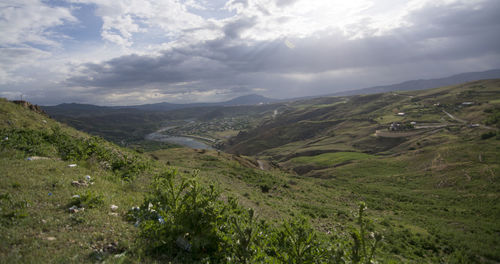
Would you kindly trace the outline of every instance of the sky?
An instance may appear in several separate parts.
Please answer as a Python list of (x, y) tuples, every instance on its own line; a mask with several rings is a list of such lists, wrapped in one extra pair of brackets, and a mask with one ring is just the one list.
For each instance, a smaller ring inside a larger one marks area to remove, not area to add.
[(279, 99), (326, 94), (417, 79), (439, 78), (459, 73), (500, 68), (500, 0), (202, 0), (0, 0), (0, 97), (11, 99), (24, 99), (36, 104), (47, 105), (72, 102), (102, 105), (131, 105), (162, 102), (179, 103), (224, 101), (241, 95), (256, 94)]

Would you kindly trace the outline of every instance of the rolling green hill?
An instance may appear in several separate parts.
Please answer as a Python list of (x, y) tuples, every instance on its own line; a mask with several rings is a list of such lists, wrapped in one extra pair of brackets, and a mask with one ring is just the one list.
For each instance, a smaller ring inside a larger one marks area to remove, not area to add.
[[(113, 144), (63, 125), (45, 116), (5, 100), (0, 100), (0, 160), (1, 223), (0, 262), (85, 262), (167, 262), (182, 263), (203, 261), (241, 263), (245, 261), (276, 263), (291, 261), (293, 245), (305, 250), (299, 259), (305, 263), (356, 263), (356, 240), (351, 237), (359, 219), (358, 202), (364, 201), (370, 210), (364, 212), (370, 221), (362, 220), (361, 238), (371, 244), (380, 233), (385, 237), (377, 246), (376, 259), (381, 263), (496, 263), (500, 261), (500, 206), (500, 139), (500, 80), (488, 80), (429, 90), (343, 97), (327, 97), (274, 105), (222, 108), (229, 111), (214, 109), (213, 117), (198, 109), (183, 109), (170, 118), (177, 121), (191, 115), (206, 123), (217, 120), (227, 113), (242, 116), (247, 112), (252, 114), (252, 127), (225, 142), (226, 152), (183, 148), (161, 149), (142, 154)], [(176, 192), (186, 202), (176, 206), (168, 194)], [(258, 221), (246, 220), (244, 208), (250, 208)], [(178, 170), (172, 189), (169, 181), (170, 169)], [(211, 200), (210, 185), (222, 193)], [(186, 180), (190, 175), (198, 175), (196, 181)], [(202, 194), (199, 200), (191, 200), (197, 192)], [(249, 244), (244, 247), (242, 241), (250, 237)], [(299, 221), (304, 218), (314, 229)], [(241, 206), (231, 205), (234, 197)], [(79, 212), (69, 211), (74, 204)], [(337, 257), (344, 253), (344, 262)]]
[[(440, 251), (445, 252), (458, 249), (464, 254), (474, 256), (477, 262), (494, 263), (500, 260), (499, 250), (500, 212), (499, 202), (500, 150), (499, 116), (500, 110), (500, 80), (487, 80), (423, 91), (394, 92), (382, 94), (321, 98), (289, 104), (287, 111), (251, 130), (232, 138), (226, 148), (228, 152), (256, 156), (276, 164), (282, 169), (300, 177), (309, 178), (315, 185), (307, 191), (311, 196), (317, 193), (319, 188), (325, 188), (325, 194), (316, 197), (342, 212), (342, 204), (355, 199), (362, 199), (372, 205), (381, 224), (389, 227), (388, 242), (394, 246), (390, 251), (408, 258), (429, 257)], [(321, 212), (326, 206), (318, 204), (312, 212)], [(389, 130), (393, 122), (397, 128)]]
[[(259, 162), (251, 158), (210, 151), (183, 149), (160, 150), (144, 155), (86, 134), (52, 120), (45, 115), (30, 110), (29, 103), (19, 105), (0, 99), (0, 238), (0, 263), (82, 263), (86, 262), (149, 263), (167, 262), (178, 263), (198, 263), (257, 262), (261, 263), (314, 262), (328, 263), (369, 261), (372, 257), (371, 243), (380, 242), (381, 236), (370, 238), (368, 231), (374, 230), (360, 213), (357, 217), (359, 230), (326, 235), (325, 228), (312, 228), (299, 210), (290, 206), (274, 211), (284, 197), (274, 196), (274, 192), (292, 189), (287, 184), (294, 185), (288, 175), (277, 170), (263, 171), (259, 169)], [(350, 232), (357, 239), (349, 241)], [(354, 202), (351, 209), (355, 210), (359, 206)], [(364, 212), (364, 206), (360, 206), (359, 212)], [(239, 203), (234, 198), (241, 198)]]

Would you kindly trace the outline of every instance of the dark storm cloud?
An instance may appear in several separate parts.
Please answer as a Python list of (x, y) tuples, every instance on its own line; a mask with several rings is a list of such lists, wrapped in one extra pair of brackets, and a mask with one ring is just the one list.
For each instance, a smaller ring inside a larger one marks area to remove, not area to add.
[(298, 0), (276, 0), (276, 5), (280, 7), (284, 7), (285, 6), (290, 5), (296, 2)]
[[(436, 6), (429, 5), (410, 13), (406, 19), (410, 26), (401, 27), (381, 36), (373, 35), (373, 30), (366, 26), (364, 38), (349, 39), (342, 32), (333, 30), (319, 34), (315, 38), (290, 39), (296, 48), (288, 48), (282, 39), (271, 41), (256, 41), (246, 42), (239, 38), (241, 33), (257, 24), (257, 17), (239, 19), (228, 23), (222, 29), (224, 37), (203, 43), (167, 51), (158, 57), (130, 55), (114, 59), (101, 64), (86, 64), (80, 76), (67, 79), (69, 85), (88, 87), (98, 87), (103, 94), (111, 90), (128, 91), (137, 90), (149, 85), (160, 87), (167, 93), (186, 92), (191, 90), (206, 91), (217, 89), (226, 89), (238, 94), (255, 89), (268, 89), (267, 95), (283, 97), (330, 92), (347, 88), (362, 88), (367, 83), (402, 80), (406, 78), (416, 78), (426, 74), (445, 75), (468, 69), (468, 65), (458, 66), (454, 63), (471, 59), (484, 67), (499, 67), (500, 49), (500, 19), (498, 15), (500, 8), (500, 1), (492, 0), (481, 3), (482, 8), (473, 8), (468, 4), (457, 4)], [(321, 75), (314, 77), (320, 73), (337, 71), (344, 74)], [(290, 4), (294, 1), (279, 0), (278, 5)], [(183, 82), (195, 82), (191, 85), (175, 86)], [(362, 31), (365, 24), (353, 25)], [(391, 79), (390, 73), (397, 74), (398, 78)], [(313, 76), (301, 79), (301, 74)], [(359, 75), (363, 77), (365, 81), (360, 81)]]
[(239, 34), (246, 29), (253, 27), (256, 23), (258, 18), (254, 17), (245, 17), (228, 23), (222, 28), (226, 37), (231, 38), (237, 38), (241, 35)]

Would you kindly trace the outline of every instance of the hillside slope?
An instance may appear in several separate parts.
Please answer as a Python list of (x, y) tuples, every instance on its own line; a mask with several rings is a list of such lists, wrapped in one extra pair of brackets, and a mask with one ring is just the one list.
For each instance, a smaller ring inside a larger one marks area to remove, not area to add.
[(461, 84), (462, 83), (480, 80), (500, 78), (500, 69), (494, 69), (490, 70), (481, 72), (471, 72), (458, 74), (451, 76), (443, 78), (433, 79), (429, 79), (411, 80), (396, 84), (378, 86), (355, 90), (339, 92), (331, 95), (336, 96), (343, 96), (365, 94), (370, 94), (387, 92), (396, 91), (408, 91), (421, 90)]
[[(245, 208), (253, 208), (258, 220), (267, 220), (271, 227), (280, 225), (284, 219), (291, 221), (304, 217), (310, 221), (321, 238), (349, 237), (354, 224), (358, 201), (365, 201), (371, 210), (366, 213), (371, 220), (367, 230), (380, 232), (386, 237), (376, 253), (382, 263), (494, 263), (499, 261), (500, 203), (498, 177), (500, 173), (499, 146), (496, 134), (499, 121), (499, 81), (491, 80), (419, 92), (349, 97), (319, 98), (280, 106), (276, 115), (264, 115), (261, 127), (239, 134), (227, 148), (239, 154), (181, 148), (155, 151), (142, 155), (72, 129), (27, 109), (4, 100), (0, 102), (0, 127), (2, 131), (0, 157), (0, 189), (2, 196), (2, 214), (0, 258), (3, 262), (35, 262), (41, 258), (52, 262), (80, 262), (113, 261), (139, 262), (176, 261), (166, 256), (147, 256), (136, 242), (142, 230), (134, 227), (125, 217), (132, 206), (140, 205), (148, 194), (158, 171), (173, 167), (187, 175), (198, 173), (199, 181), (205, 185), (216, 184), (222, 192), (222, 202), (235, 196)], [(81, 198), (71, 198), (76, 194), (84, 198), (85, 210), (71, 213), (68, 208)], [(71, 182), (85, 183), (87, 174), (95, 182), (91, 185), (78, 187)], [(393, 122), (403, 124), (404, 129), (393, 131), (387, 129)], [(405, 126), (414, 119), (422, 128)], [(266, 253), (269, 263), (280, 262)], [(111, 210), (111, 204), (119, 206), (115, 212)], [(354, 245), (341, 239), (339, 244)], [(256, 158), (241, 155), (256, 153)]]
[[(0, 263), (90, 263), (101, 262), (134, 263), (196, 263), (200, 262), (225, 263), (231, 257), (236, 263), (251, 262), (275, 263), (315, 259), (329, 262), (342, 256), (346, 259), (367, 259), (368, 255), (361, 256), (348, 248), (349, 242), (338, 236), (330, 237), (311, 228), (304, 218), (293, 217), (300, 214), (300, 210), (293, 208), (274, 210), (280, 204), (269, 203), (271, 194), (278, 190), (286, 190), (281, 184), (286, 183), (289, 176), (279, 171), (261, 171), (257, 161), (250, 158), (209, 151), (182, 149), (156, 151), (146, 156), (88, 135), (56, 122), (23, 106), (0, 99), (0, 218)], [(294, 244), (282, 244), (298, 237), (300, 245), (310, 249), (297, 256), (291, 255)], [(255, 207), (251, 209), (241, 208), (232, 197), (240, 197), (245, 207)], [(363, 241), (374, 240), (362, 231), (358, 237)], [(198, 179), (192, 179), (183, 175), (198, 175)], [(258, 221), (251, 220), (254, 211)], [(284, 198), (275, 197), (271, 201), (278, 201)], [(283, 218), (291, 221), (283, 223)], [(218, 189), (223, 191), (220, 197)], [(240, 241), (246, 241), (244, 247)]]
[[(394, 234), (399, 233), (397, 226), (404, 232), (412, 232), (435, 241), (446, 239), (446, 247), (462, 250), (465, 254), (475, 256), (477, 261), (491, 263), (500, 262), (498, 233), (500, 229), (499, 183), (500, 169), (500, 80), (486, 80), (428, 90), (343, 97), (328, 97), (296, 102), (288, 105), (288, 109), (254, 129), (241, 133), (229, 140), (226, 146), (226, 151), (246, 155), (256, 155), (261, 159), (265, 159), (298, 176), (308, 178), (339, 196), (338, 201), (329, 201), (336, 204), (351, 200), (352, 195), (368, 202), (376, 209), (381, 221), (394, 228)], [(440, 250), (432, 249), (427, 244), (427, 250), (402, 253), (429, 256)], [(409, 248), (409, 243), (392, 251), (399, 254)], [(397, 236), (389, 236), (388, 240), (395, 244), (401, 243)], [(414, 238), (414, 244), (421, 240)]]

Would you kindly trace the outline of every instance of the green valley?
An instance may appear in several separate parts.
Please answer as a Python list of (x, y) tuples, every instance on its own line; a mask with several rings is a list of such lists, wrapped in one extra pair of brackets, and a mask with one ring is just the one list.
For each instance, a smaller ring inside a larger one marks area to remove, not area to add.
[[(135, 149), (127, 149), (59, 123), (44, 115), (4, 100), (0, 102), (1, 156), (2, 238), (0, 256), (2, 262), (31, 262), (46, 258), (50, 262), (104, 262), (134, 263), (171, 261), (175, 263), (199, 262), (222, 263), (368, 263), (372, 260), (364, 253), (376, 242), (375, 260), (379, 263), (496, 263), (500, 261), (500, 183), (498, 179), (500, 175), (500, 80), (485, 80), (428, 90), (334, 97), (324, 97), (250, 106), (216, 106), (170, 110), (165, 112), (135, 110), (128, 123), (127, 111), (90, 113), (68, 117), (53, 116), (71, 125), (83, 122), (86, 132), (119, 142), (130, 139), (127, 144)], [(218, 140), (214, 150), (193, 149), (145, 140), (146, 134), (173, 125), (165, 134), (191, 136)], [(117, 123), (105, 122), (112, 115), (119, 115)], [(285, 253), (294, 247), (302, 254)]]

